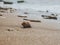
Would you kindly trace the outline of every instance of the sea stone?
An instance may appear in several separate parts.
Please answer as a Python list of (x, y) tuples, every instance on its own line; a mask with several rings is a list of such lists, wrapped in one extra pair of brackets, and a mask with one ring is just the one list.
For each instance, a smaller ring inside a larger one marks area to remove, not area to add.
[(24, 28), (31, 28), (31, 26), (29, 22), (22, 22), (23, 29)]

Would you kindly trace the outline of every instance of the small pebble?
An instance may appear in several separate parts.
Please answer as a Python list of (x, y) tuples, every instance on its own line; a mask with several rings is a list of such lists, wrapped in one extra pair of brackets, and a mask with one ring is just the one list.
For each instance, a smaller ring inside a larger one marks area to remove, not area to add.
[(14, 30), (8, 29), (6, 30), (11, 31), (12, 31)]

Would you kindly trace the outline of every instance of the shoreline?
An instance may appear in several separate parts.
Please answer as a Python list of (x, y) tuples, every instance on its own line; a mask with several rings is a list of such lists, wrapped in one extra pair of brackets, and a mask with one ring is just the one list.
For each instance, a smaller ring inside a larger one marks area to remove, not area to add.
[[(26, 20), (22, 20), (25, 18), (21, 17), (19, 17), (17, 16), (21, 14), (16, 12), (18, 11), (14, 12), (16, 11), (13, 12), (12, 13), (10, 12), (6, 12), (2, 13), (2, 16), (0, 16), (0, 45), (59, 45), (60, 43), (60, 39), (59, 41), (60, 37), (60, 24), (55, 20), (44, 19), (43, 21), (41, 18), (41, 23), (35, 22), (33, 22), (27, 21), (31, 24), (32, 28), (22, 28), (22, 27), (21, 23)], [(10, 31), (7, 30), (10, 29)], [(0, 13), (1, 13), (1, 12), (0, 11)], [(22, 13), (22, 15), (23, 15), (23, 14)], [(28, 14), (27, 13), (27, 15), (28, 15)], [(5, 18), (4, 19), (4, 17), (5, 17)]]

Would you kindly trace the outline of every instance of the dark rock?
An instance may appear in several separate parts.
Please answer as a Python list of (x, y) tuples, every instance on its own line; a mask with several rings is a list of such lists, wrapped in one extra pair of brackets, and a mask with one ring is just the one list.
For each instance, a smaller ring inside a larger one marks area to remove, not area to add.
[(4, 1), (4, 4), (13, 4), (13, 2), (8, 2)]
[(52, 16), (42, 15), (41, 16), (45, 19), (53, 19), (57, 20), (57, 19), (56, 15), (55, 17), (53, 13)]
[(45, 17), (45, 15), (41, 15), (41, 17)]
[(26, 17), (28, 16), (24, 16), (18, 15), (18, 17)]
[(22, 24), (23, 28), (31, 28), (31, 26), (29, 22), (23, 22)]
[(1, 17), (3, 15), (1, 14), (0, 14)]
[(25, 1), (17, 1), (17, 3), (23, 3)]
[(10, 29), (7, 30), (10, 31)]
[(57, 21), (57, 17), (48, 16), (49, 19), (56, 19)]

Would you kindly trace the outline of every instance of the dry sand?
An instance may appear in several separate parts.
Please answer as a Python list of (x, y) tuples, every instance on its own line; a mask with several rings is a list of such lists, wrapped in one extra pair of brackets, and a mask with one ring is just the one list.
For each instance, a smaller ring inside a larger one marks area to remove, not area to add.
[[(52, 22), (48, 22), (44, 21), (40, 23), (38, 22), (39, 23), (35, 22), (30, 22), (30, 23), (32, 27), (33, 28), (24, 28), (26, 29), (22, 28), (21, 23), (23, 22), (23, 18), (18, 17), (17, 14), (18, 13), (3, 13), (2, 12), (3, 16), (0, 16), (0, 45), (60, 45), (60, 30), (59, 26), (60, 26), (59, 24), (55, 22), (56, 23)], [(12, 31), (8, 31), (8, 29), (14, 30)]]

